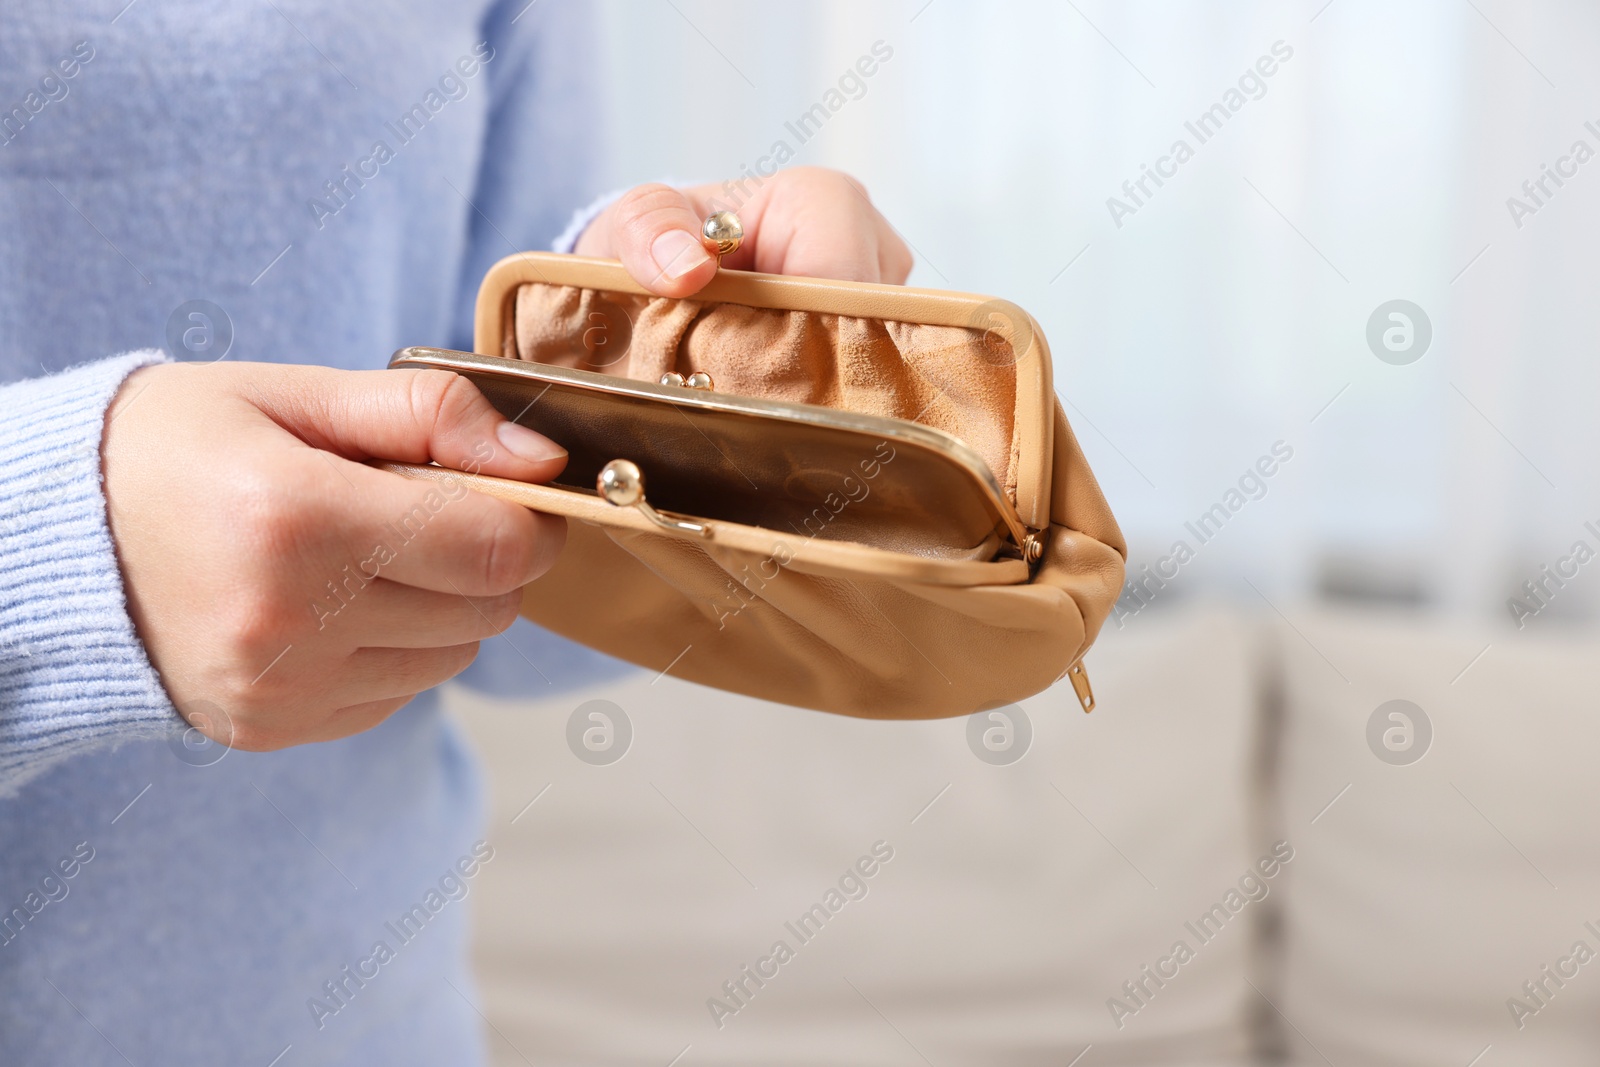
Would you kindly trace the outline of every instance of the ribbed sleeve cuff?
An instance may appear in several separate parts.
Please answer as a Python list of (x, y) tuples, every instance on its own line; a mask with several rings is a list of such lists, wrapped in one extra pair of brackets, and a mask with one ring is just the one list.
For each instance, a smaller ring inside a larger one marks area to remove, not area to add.
[(552, 241), (551, 250), (560, 253), (571, 253), (578, 239), (593, 220), (625, 192), (625, 189), (618, 189), (605, 194), (574, 213), (565, 229)]
[(105, 411), (126, 377), (137, 368), (165, 359), (160, 352), (143, 350), (0, 388), (0, 594), (0, 796), (58, 759), (108, 741), (162, 736), (182, 725), (131, 623), (107, 518), (100, 453)]

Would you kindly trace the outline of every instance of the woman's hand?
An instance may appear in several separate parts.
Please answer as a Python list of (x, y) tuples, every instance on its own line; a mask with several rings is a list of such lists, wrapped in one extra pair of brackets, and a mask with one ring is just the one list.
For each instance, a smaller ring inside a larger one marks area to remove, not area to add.
[(699, 290), (716, 274), (717, 260), (701, 244), (700, 230), (705, 217), (717, 210), (734, 210), (746, 232), (742, 246), (721, 261), (728, 268), (824, 278), (903, 284), (913, 264), (909, 249), (870, 202), (863, 186), (845, 174), (821, 168), (797, 166), (764, 179), (678, 189), (658, 184), (636, 186), (607, 208), (582, 234), (574, 249), (577, 254), (620, 259), (637, 282), (661, 296), (685, 297)]
[[(549, 569), (565, 540), (565, 521), (474, 493), (462, 486), (411, 481), (360, 462), (376, 456), (540, 483), (557, 475), (567, 459), (558, 445), (501, 417), (466, 379), (439, 370), (354, 372), (260, 364), (149, 366), (129, 377), (108, 413), (102, 449), (109, 517), (133, 620), (170, 696), (191, 724), (218, 742), (258, 751), (341, 737), (373, 727), (412, 697), (465, 669), (481, 640), (505, 630), (517, 617), (521, 587)], [(700, 226), (713, 210), (735, 210), (746, 231), (742, 247), (723, 261), (732, 269), (902, 284), (912, 265), (911, 254), (853, 179), (829, 170), (794, 167), (762, 182), (678, 189), (640, 185), (593, 221), (575, 247), (580, 254), (621, 259), (638, 282), (660, 295), (687, 296), (711, 280), (718, 263), (701, 245)]]
[(438, 370), (349, 372), (315, 367), (225, 363), (154, 365), (129, 376), (108, 413), (102, 448), (108, 511), (132, 618), (169, 695), (190, 724), (216, 741), (245, 750), (264, 750), (341, 737), (373, 727), (412, 697), (460, 672), (474, 659), (478, 641), (504, 630), (517, 618), (521, 587), (548, 570), (565, 541), (565, 520), (480, 495), (459, 484), (417, 482), (361, 463), (372, 456), (538, 482), (555, 477), (567, 461), (564, 450), (535, 432), (506, 421), (466, 378)]

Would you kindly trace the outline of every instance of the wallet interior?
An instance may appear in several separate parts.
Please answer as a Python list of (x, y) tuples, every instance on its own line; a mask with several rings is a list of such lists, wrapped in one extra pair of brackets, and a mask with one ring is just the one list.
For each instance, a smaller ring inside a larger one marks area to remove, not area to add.
[(440, 367), (466, 375), (503, 414), (550, 437), (569, 450), (569, 462), (554, 484), (592, 496), (600, 469), (613, 459), (630, 459), (644, 471), (648, 501), (657, 511), (758, 527), (794, 538), (852, 542), (931, 559), (992, 560), (1021, 531), (1013, 510), (984, 459), (964, 443), (936, 429), (884, 417), (629, 380), (589, 371), (474, 354), (413, 347), (399, 352), (391, 365)]
[(1016, 505), (1018, 453), (1016, 356), (1005, 337), (994, 331), (819, 312), (661, 297), (540, 282), (517, 285), (498, 354), (504, 357), (655, 383), (665, 372), (712, 374), (717, 393), (782, 401), (918, 423), (950, 435), (979, 455), (1010, 504)]

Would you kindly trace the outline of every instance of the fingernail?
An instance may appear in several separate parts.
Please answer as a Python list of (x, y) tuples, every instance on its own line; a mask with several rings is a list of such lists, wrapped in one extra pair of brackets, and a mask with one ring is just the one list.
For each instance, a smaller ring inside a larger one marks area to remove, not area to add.
[(496, 434), (501, 444), (511, 453), (521, 459), (532, 462), (546, 462), (557, 459), (564, 459), (567, 455), (566, 450), (543, 435), (511, 421), (505, 421), (498, 426)]
[(709, 261), (710, 257), (699, 238), (686, 231), (678, 230), (669, 230), (656, 238), (651, 247), (652, 256), (658, 269), (668, 279), (677, 280)]

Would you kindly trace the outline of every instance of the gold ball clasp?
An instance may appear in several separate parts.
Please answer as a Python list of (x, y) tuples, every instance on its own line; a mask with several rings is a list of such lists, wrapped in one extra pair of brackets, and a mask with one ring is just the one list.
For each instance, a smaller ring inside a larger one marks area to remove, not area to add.
[(744, 235), (743, 225), (735, 213), (727, 211), (718, 211), (705, 218), (702, 229), (702, 237), (707, 249), (720, 257), (736, 251), (741, 245)]
[(658, 380), (660, 385), (709, 391), (715, 388), (714, 379), (710, 373), (703, 371), (696, 371), (685, 377), (682, 373), (668, 371), (662, 374)]
[(618, 459), (605, 464), (597, 479), (597, 491), (601, 497), (614, 506), (629, 507), (637, 505), (644, 497), (644, 477), (639, 467), (630, 460)]

